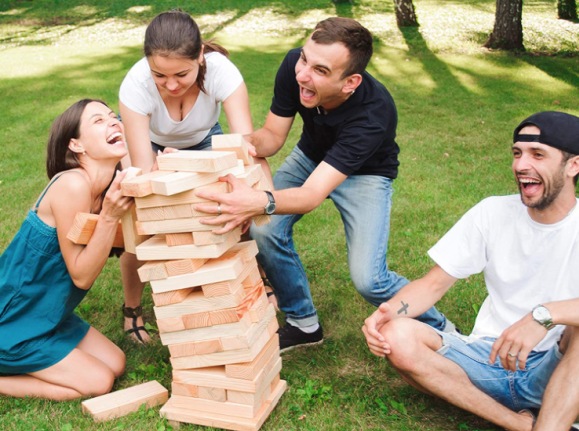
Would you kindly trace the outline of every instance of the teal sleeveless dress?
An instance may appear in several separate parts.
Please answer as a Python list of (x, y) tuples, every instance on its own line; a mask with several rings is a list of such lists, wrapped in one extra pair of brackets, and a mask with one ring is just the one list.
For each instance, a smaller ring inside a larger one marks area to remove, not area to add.
[(15, 237), (0, 257), (0, 374), (11, 375), (24, 374), (45, 369), (57, 363), (68, 355), (85, 336), (90, 328), (89, 324), (74, 314), (74, 310), (88, 292), (76, 287), (69, 274), (59, 247), (56, 229), (45, 224), (37, 215), (38, 206), (48, 189), (59, 177), (54, 177), (38, 200), (35, 206), (28, 214)]

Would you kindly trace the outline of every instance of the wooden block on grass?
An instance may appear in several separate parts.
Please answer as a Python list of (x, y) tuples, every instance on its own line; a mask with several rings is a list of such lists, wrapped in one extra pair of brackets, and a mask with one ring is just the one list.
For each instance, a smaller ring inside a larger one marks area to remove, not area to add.
[(254, 161), (248, 150), (248, 143), (243, 138), (242, 134), (223, 134), (219, 135), (212, 135), (211, 140), (211, 144), (213, 152), (231, 151), (235, 152), (237, 158), (243, 161), (244, 165), (253, 165)]
[(124, 416), (139, 409), (141, 405), (145, 404), (148, 408), (165, 403), (168, 398), (168, 390), (161, 385), (156, 380), (145, 383), (86, 400), (81, 403), (82, 411), (91, 415), (95, 421), (103, 421)]
[[(82, 213), (77, 213), (72, 226), (67, 235), (67, 238), (76, 244), (85, 245), (88, 243), (93, 234), (97, 224), (99, 215), (98, 214)], [(121, 223), (119, 223), (113, 244), (114, 248), (123, 248), (124, 246), (122, 227)]]
[(177, 152), (164, 154), (157, 156), (157, 164), (160, 170), (165, 170), (208, 173), (218, 172), (230, 168), (237, 166), (237, 154), (234, 150), (228, 151), (221, 151), (217, 152), (209, 151), (185, 150), (181, 150)]

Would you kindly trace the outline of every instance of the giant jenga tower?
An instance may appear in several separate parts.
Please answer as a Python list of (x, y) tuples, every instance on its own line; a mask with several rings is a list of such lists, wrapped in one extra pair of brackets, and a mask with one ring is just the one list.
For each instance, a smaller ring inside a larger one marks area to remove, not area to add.
[(135, 209), (122, 220), (126, 250), (134, 252), (139, 260), (147, 262), (138, 270), (141, 281), (150, 283), (153, 294), (154, 309), (161, 341), (169, 349), (172, 368), (172, 393), (160, 414), (175, 423), (189, 423), (233, 430), (258, 430), (267, 418), (286, 389), (286, 382), (280, 379), (281, 362), (275, 309), (268, 301), (255, 257), (258, 251), (255, 241), (240, 241), (240, 229), (218, 236), (210, 231), (216, 227), (201, 224), (198, 218), (215, 216), (195, 211), (192, 205), (205, 201), (194, 194), (201, 187), (226, 193), (228, 184), (217, 179), (230, 173), (256, 188), (268, 187), (260, 165), (254, 164), (240, 135), (224, 135), (213, 139), (213, 151), (183, 151), (157, 156), (158, 171), (123, 180), (122, 193), (135, 198)]

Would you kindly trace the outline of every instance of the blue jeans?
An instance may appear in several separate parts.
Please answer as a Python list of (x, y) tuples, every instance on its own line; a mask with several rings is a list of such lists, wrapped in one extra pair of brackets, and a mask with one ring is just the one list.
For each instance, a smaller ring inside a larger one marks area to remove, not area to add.
[[(214, 135), (218, 135), (223, 134), (222, 128), (219, 123), (216, 123), (210, 130), (205, 138), (199, 143), (187, 148), (181, 148), (181, 150), (211, 150), (211, 137)], [(156, 156), (158, 151), (163, 151), (166, 147), (151, 141), (152, 149)]]
[[(386, 256), (389, 233), (392, 187), (392, 180), (386, 177), (370, 175), (354, 175), (349, 177), (329, 195), (340, 213), (345, 229), (349, 270), (355, 288), (368, 302), (376, 306), (390, 298), (408, 283), (408, 279), (388, 270)], [(257, 257), (275, 291), (280, 309), (285, 313), (287, 322), (299, 327), (308, 326), (318, 322), (318, 316), (312, 300), (309, 283), (302, 263), (295, 249), (293, 239), (293, 225), (301, 219), (302, 215), (272, 215), (270, 223), (260, 226), (251, 225), (251, 235), (257, 242), (259, 253)], [(318, 165), (302, 153), (296, 146), (292, 152), (277, 171), (274, 178), (274, 185), (277, 190), (301, 186)], [(418, 319), (436, 328), (443, 329), (447, 319), (436, 309), (432, 308)]]
[(529, 409), (540, 408), (544, 391), (551, 376), (562, 356), (557, 345), (546, 351), (540, 352), (531, 352), (527, 360), (525, 370), (509, 371), (504, 369), (498, 356), (494, 364), (489, 364), (490, 352), (495, 339), (491, 338), (477, 339), (473, 337), (467, 337), (454, 333), (449, 334), (437, 331), (442, 338), (443, 345), (437, 352), (459, 365), (466, 373), (473, 384), (480, 390), (490, 396), (498, 402), (514, 411)]

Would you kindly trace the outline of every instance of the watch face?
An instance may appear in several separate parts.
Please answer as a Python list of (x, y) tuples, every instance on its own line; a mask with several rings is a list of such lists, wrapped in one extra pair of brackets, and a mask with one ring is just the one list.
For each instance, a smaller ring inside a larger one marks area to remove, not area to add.
[(551, 320), (551, 317), (549, 311), (544, 307), (541, 306), (534, 309), (532, 314), (534, 319), (542, 323)]

